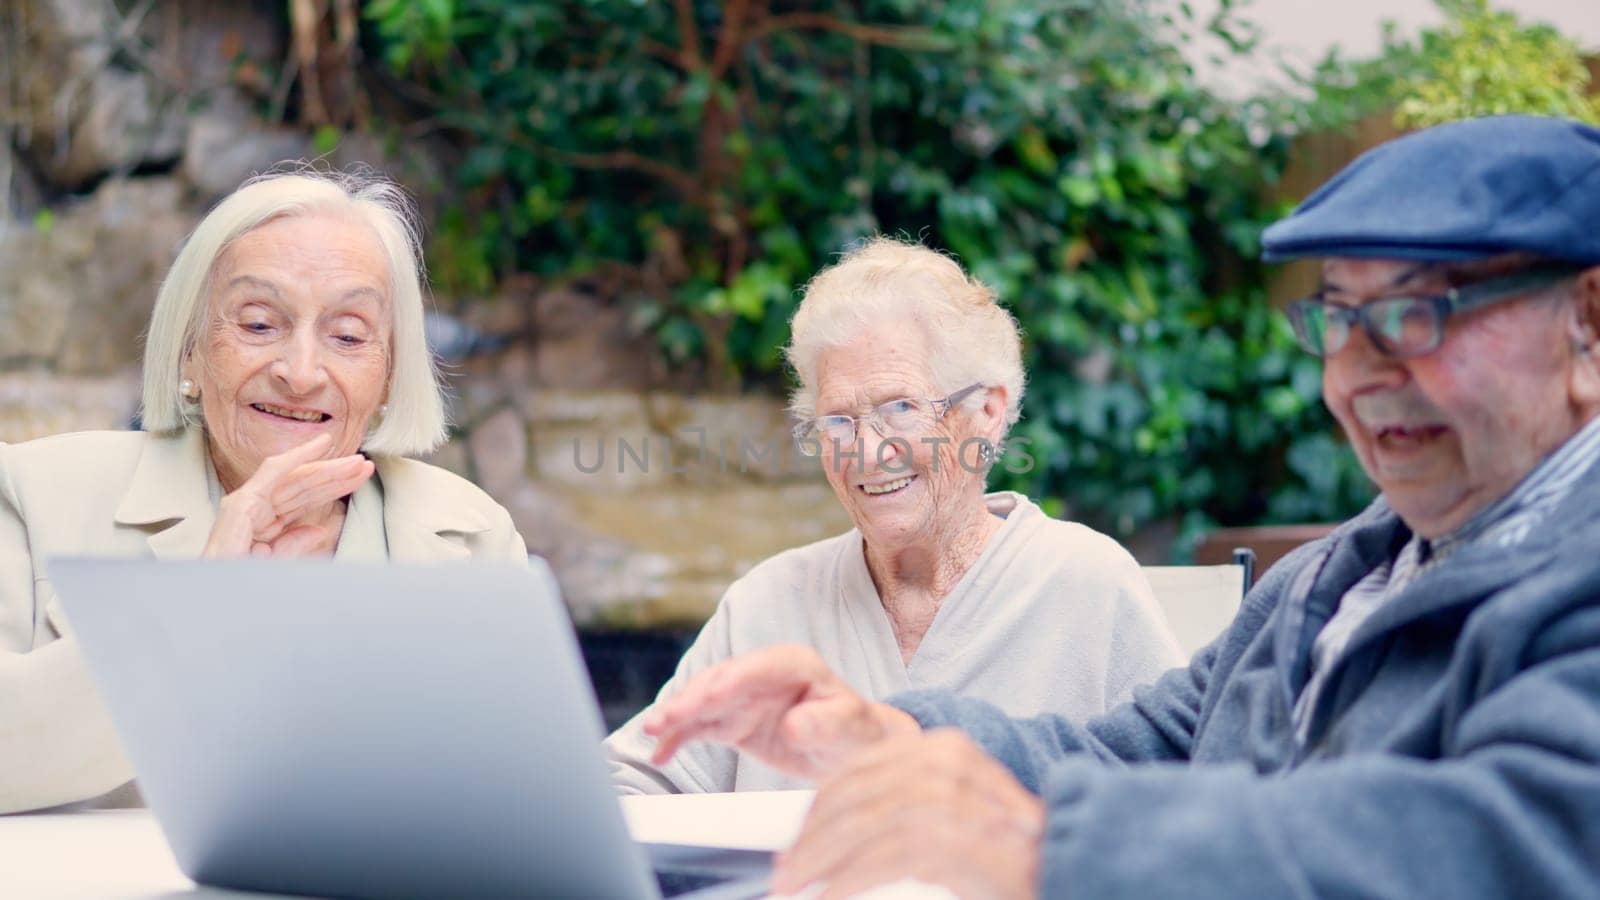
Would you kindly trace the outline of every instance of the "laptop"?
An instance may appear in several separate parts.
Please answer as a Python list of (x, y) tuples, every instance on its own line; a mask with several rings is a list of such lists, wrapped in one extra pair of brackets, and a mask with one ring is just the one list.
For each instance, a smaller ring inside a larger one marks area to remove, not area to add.
[(630, 838), (601, 753), (602, 719), (554, 578), (545, 564), (406, 567), (307, 561), (246, 560), (174, 562), (59, 558), (49, 561), (50, 575), (142, 789), (183, 872), (199, 883), (257, 891), (380, 900), (411, 898), (583, 897), (646, 900), (673, 894), (705, 900), (762, 895), (771, 854), (706, 852), (686, 847), (653, 848), (672, 867), (656, 876), (647, 849)]

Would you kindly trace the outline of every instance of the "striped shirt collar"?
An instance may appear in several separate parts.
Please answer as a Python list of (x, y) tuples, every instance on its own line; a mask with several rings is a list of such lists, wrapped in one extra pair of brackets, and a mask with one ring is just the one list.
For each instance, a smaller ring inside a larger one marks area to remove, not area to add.
[(1510, 546), (1521, 542), (1545, 515), (1567, 496), (1577, 481), (1600, 457), (1600, 416), (1597, 416), (1538, 464), (1507, 494), (1478, 512), (1454, 532), (1431, 540), (1418, 538), (1419, 558), (1425, 566), (1435, 563), (1460, 548), (1483, 541), (1499, 546)]

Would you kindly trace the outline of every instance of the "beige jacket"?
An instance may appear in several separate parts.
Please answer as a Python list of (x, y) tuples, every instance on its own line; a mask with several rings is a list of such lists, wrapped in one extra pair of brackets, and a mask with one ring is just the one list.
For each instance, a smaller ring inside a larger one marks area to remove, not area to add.
[[(44, 561), (56, 555), (151, 556), (162, 559), (191, 559), (200, 556), (216, 515), (208, 493), (204, 438), (194, 430), (168, 438), (141, 432), (89, 432), (56, 436), (14, 445), (0, 444), (0, 813), (42, 808), (96, 797), (130, 781), (132, 773), (62, 615)], [(391, 561), (410, 563), (488, 560), (526, 561), (526, 549), (506, 510), (469, 482), (441, 469), (408, 458), (376, 458), (376, 475), (383, 488), (383, 524)]]

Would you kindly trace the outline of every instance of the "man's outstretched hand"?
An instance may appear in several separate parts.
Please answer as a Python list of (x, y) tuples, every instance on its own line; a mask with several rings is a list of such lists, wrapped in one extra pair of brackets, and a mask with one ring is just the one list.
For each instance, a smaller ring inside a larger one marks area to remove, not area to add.
[(658, 740), (653, 759), (658, 766), (666, 762), (687, 742), (701, 740), (728, 744), (786, 773), (818, 781), (838, 769), (850, 755), (872, 744), (895, 736), (920, 734), (920, 726), (909, 715), (887, 705), (866, 700), (830, 670), (813, 649), (800, 645), (779, 645), (732, 658), (695, 676), (673, 697), (659, 705), (644, 721), (644, 731)]

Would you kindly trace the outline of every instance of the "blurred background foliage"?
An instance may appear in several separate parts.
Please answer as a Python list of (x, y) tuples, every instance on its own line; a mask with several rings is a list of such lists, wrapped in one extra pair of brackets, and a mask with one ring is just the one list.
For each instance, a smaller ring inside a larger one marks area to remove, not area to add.
[[(461, 150), (429, 250), (435, 282), (446, 295), (485, 294), (513, 273), (562, 278), (606, 270), (639, 329), (653, 332), (672, 359), (715, 389), (782, 389), (781, 351), (801, 284), (853, 240), (878, 232), (905, 234), (950, 252), (997, 290), (1025, 327), (1030, 382), (1016, 448), (1034, 461), (1029, 472), (996, 474), (1000, 484), (1045, 499), (1048, 508), (1124, 535), (1156, 519), (1180, 516), (1185, 536), (1211, 525), (1340, 519), (1364, 505), (1372, 491), (1320, 403), (1320, 363), (1296, 350), (1287, 326), (1267, 297), (1258, 234), (1291, 205), (1274, 190), (1297, 133), (1343, 126), (1394, 103), (1409, 123), (1508, 109), (1578, 114), (1584, 86), (1550, 56), (1578, 57), (1559, 37), (1488, 12), (1480, 0), (1444, 0), (1451, 23), (1413, 45), (1392, 38), (1382, 58), (1353, 62), (1329, 57), (1296, 95), (1222, 99), (1198, 85), (1183, 46), (1199, 34), (1238, 55), (1252, 52), (1253, 33), (1230, 3), (1202, 22), (1185, 5), (1107, 0), (950, 0), (826, 0), (801, 4), (771, 0), (373, 0), (365, 5), (370, 42), (416, 118)], [(1469, 71), (1482, 41), (1500, 41), (1496, 68)]]
[(1595, 93), (1590, 67), (1576, 43), (1548, 25), (1522, 22), (1514, 13), (1493, 8), (1487, 0), (1435, 0), (1445, 20), (1439, 28), (1425, 29), (1414, 41), (1401, 37), (1391, 23), (1385, 26), (1382, 51), (1370, 59), (1351, 60), (1331, 53), (1304, 82), (1313, 93), (1306, 109), (1307, 121), (1320, 127), (1339, 127), (1360, 116), (1390, 107), (1397, 127), (1420, 128), (1466, 118), (1511, 113), (1555, 115), (1600, 125), (1600, 94)]
[(1397, 102), (1396, 121), (1405, 127), (1423, 127), (1464, 118), (1535, 110), (1600, 125), (1600, 97), (1589, 93), (1590, 74), (1574, 42), (1548, 26), (1523, 26), (1512, 13), (1491, 10), (1486, 0), (1439, 0), (1448, 20), (1444, 29), (1426, 31), (1416, 52), (1420, 62), (1414, 77), (1399, 80), (1391, 93)]

